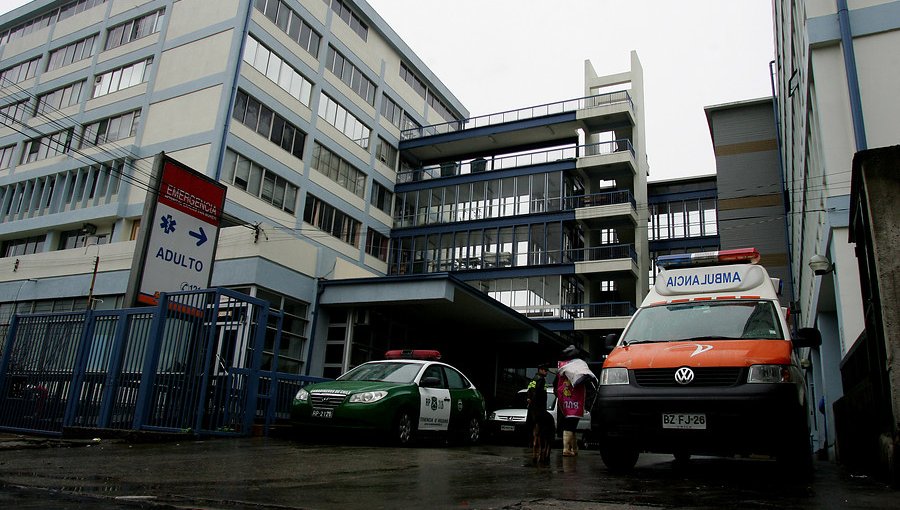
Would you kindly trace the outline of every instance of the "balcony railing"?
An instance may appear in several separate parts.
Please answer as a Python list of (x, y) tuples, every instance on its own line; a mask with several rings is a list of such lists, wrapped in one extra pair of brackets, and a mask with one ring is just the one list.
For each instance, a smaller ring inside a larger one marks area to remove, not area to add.
[(624, 204), (629, 203), (636, 209), (636, 202), (631, 190), (616, 190), (614, 191), (566, 197), (564, 209), (569, 210), (586, 207)]
[(580, 304), (562, 305), (563, 317), (572, 319), (583, 318), (627, 317), (632, 315), (636, 310), (635, 306), (630, 302), (607, 302), (603, 303), (594, 303)]
[(627, 90), (608, 93), (551, 103), (514, 110), (480, 116), (462, 120), (449, 122), (409, 129), (401, 132), (401, 140), (411, 140), (424, 137), (454, 132), (544, 116), (566, 112), (594, 108), (621, 103), (628, 103), (633, 109), (633, 102)]
[(587, 262), (612, 260), (629, 258), (637, 262), (637, 255), (633, 244), (619, 244), (617, 245), (610, 245), (569, 250), (568, 258), (576, 262)]
[(469, 174), (475, 174), (497, 170), (516, 168), (573, 159), (583, 156), (607, 155), (629, 151), (634, 158), (634, 149), (630, 139), (620, 139), (599, 143), (506, 156), (496, 157), (490, 159), (478, 158), (469, 161), (449, 162), (398, 172), (397, 183), (415, 182), (446, 177)]

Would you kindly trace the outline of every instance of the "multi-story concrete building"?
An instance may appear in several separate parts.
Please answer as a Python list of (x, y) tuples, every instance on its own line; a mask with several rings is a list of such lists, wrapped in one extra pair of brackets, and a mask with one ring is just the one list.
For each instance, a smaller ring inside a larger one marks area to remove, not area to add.
[(470, 120), (465, 107), (368, 4), (361, 0), (36, 0), (0, 18), (0, 324), (14, 313), (131, 306), (124, 302), (139, 230), (156, 226), (140, 224), (155, 156), (161, 152), (226, 185), (225, 224), (220, 230), (211, 283), (264, 298), (286, 313), (278, 371), (332, 376), (391, 347), (440, 346), (451, 351), (490, 347), (481, 374), (495, 374), (497, 366), (523, 366), (555, 353), (568, 340), (590, 350), (604, 333), (620, 329), (647, 286), (646, 185), (642, 70), (635, 54), (629, 72), (602, 77), (586, 62), (585, 97)]
[[(823, 346), (814, 356), (822, 397), (817, 407), (828, 416), (828, 427), (837, 434), (838, 450), (848, 457), (855, 452), (876, 450), (879, 438), (850, 432), (843, 436), (839, 415), (843, 414), (846, 424), (868, 422), (888, 437), (896, 437), (898, 425), (873, 414), (872, 389), (878, 387), (879, 370), (863, 369), (841, 374), (843, 368), (879, 365), (851, 362), (854, 356), (883, 350), (883, 346), (868, 345), (864, 334), (864, 304), (861, 299), (859, 270), (853, 244), (848, 241), (851, 169), (854, 154), (865, 149), (896, 145), (900, 139), (900, 125), (896, 122), (900, 109), (895, 93), (900, 71), (893, 63), (900, 38), (900, 1), (866, 1), (828, 0), (774, 1), (776, 57), (774, 68), (777, 84), (779, 141), (789, 208), (788, 215), (792, 255), (791, 266), (798, 312), (794, 317), (800, 326), (817, 326), (823, 334)], [(873, 462), (878, 455), (873, 454), (868, 457)]]

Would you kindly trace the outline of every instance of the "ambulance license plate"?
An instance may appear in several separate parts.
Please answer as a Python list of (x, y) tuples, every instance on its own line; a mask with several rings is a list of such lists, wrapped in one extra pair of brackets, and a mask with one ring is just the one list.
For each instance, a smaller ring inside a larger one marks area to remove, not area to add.
[(662, 427), (665, 429), (680, 429), (703, 430), (707, 429), (706, 422), (706, 418), (705, 414), (699, 413), (662, 413)]
[(312, 409), (312, 418), (333, 418), (333, 409)]

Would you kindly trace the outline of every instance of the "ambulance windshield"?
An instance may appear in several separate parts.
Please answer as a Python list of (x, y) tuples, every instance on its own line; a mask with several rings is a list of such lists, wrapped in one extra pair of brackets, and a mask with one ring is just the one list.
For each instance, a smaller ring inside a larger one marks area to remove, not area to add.
[(707, 301), (653, 306), (638, 311), (629, 327), (622, 336), (622, 345), (650, 342), (662, 342), (723, 339), (785, 339), (774, 303), (767, 301), (742, 301), (711, 302)]

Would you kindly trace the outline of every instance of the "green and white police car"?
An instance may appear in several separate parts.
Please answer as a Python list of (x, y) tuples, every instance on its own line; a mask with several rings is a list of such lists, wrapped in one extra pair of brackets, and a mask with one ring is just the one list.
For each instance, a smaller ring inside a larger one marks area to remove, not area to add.
[(464, 374), (450, 365), (438, 361), (440, 354), (436, 351), (387, 351), (385, 360), (363, 363), (334, 380), (310, 385), (299, 390), (292, 403), (291, 421), (298, 428), (321, 428), (376, 433), (398, 444), (406, 445), (418, 436), (428, 434), (447, 434), (469, 444), (480, 440), (482, 425), (485, 419), (485, 403), (482, 395)]

